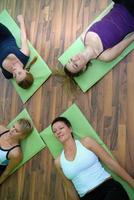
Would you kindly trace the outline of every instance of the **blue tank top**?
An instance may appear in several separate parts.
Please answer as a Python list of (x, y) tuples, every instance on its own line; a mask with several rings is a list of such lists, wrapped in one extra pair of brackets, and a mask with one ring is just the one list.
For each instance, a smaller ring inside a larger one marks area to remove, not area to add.
[(21, 61), (25, 68), (26, 63), (27, 64), (29, 57), (22, 53), (16, 43), (16, 41), (12, 34), (4, 25), (0, 23), (0, 66), (2, 70), (3, 75), (8, 79), (13, 78), (13, 74), (9, 72), (3, 68), (2, 64), (4, 60), (9, 54), (13, 54)]
[(85, 194), (105, 181), (105, 180), (111, 176), (103, 167), (100, 162), (97, 156), (93, 152), (89, 150), (80, 143), (80, 141), (76, 140), (76, 154), (74, 160), (72, 161), (67, 160), (65, 157), (64, 151), (63, 150), (61, 154), (60, 161), (61, 167), (65, 176), (70, 180), (71, 180), (74, 185), (76, 190), (78, 193), (80, 197), (84, 196)]
[[(2, 165), (7, 166), (9, 161), (8, 156), (9, 152), (13, 149), (17, 147), (20, 147), (20, 145), (16, 145), (11, 148), (9, 149), (4, 149), (0, 147), (0, 165)], [(10, 131), (8, 130), (6, 131), (4, 131), (4, 132), (0, 134), (0, 137)]]
[[(105, 50), (111, 48), (117, 44), (129, 33), (134, 31), (134, 17), (123, 5), (119, 4), (114, 4), (113, 8), (112, 8), (108, 14), (104, 16), (101, 20), (95, 23), (89, 28), (87, 32), (90, 31), (97, 33), (101, 40), (103, 45), (103, 50)], [(86, 35), (85, 33), (85, 37), (86, 39)]]

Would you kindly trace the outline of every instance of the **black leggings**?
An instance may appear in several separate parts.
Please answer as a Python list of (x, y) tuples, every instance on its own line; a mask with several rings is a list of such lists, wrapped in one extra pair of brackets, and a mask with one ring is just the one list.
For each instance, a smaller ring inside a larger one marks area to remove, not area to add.
[(113, 2), (118, 3), (124, 5), (133, 16), (134, 16), (134, 0), (113, 0)]
[(129, 198), (126, 191), (124, 189), (121, 184), (113, 179), (110, 179), (106, 181), (99, 186), (97, 188), (80, 198), (82, 200), (129, 200)]

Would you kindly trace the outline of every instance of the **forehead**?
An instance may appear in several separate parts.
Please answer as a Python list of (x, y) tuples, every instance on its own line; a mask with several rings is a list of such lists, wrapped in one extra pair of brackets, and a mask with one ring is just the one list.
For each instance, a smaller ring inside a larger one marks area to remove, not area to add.
[(13, 124), (15, 125), (13, 125), (15, 129), (20, 130), (21, 130), (21, 127), (19, 123), (17, 122), (15, 123)]
[[(21, 80), (25, 79), (26, 75), (26, 70), (22, 70), (17, 72), (19, 73), (15, 76), (17, 76), (16, 79), (19, 81), (23, 81)], [(17, 79), (17, 78), (18, 78), (19, 79)]]
[(66, 124), (64, 122), (60, 121), (56, 122), (55, 122), (52, 127), (54, 128), (52, 129), (57, 128), (62, 126), (66, 126)]

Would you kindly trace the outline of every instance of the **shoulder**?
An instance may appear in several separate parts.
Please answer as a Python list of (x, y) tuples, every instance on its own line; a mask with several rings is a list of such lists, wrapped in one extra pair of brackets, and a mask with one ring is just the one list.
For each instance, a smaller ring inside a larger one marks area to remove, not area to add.
[(21, 48), (20, 50), (25, 56), (29, 57), (30, 55), (30, 51), (28, 47), (26, 48)]
[(81, 138), (80, 141), (82, 144), (84, 146), (89, 149), (92, 149), (92, 147), (96, 146), (97, 142), (94, 140), (96, 139), (94, 139), (89, 136), (83, 138)]
[(0, 126), (0, 134), (3, 133), (3, 132), (9, 130), (7, 128), (1, 125)]
[(10, 151), (8, 156), (11, 161), (12, 159), (18, 161), (19, 162), (23, 159), (23, 155), (21, 150), (20, 147), (17, 147), (15, 148)]
[(83, 145), (85, 145), (91, 142), (92, 140), (92, 138), (88, 136), (81, 138), (80, 141)]

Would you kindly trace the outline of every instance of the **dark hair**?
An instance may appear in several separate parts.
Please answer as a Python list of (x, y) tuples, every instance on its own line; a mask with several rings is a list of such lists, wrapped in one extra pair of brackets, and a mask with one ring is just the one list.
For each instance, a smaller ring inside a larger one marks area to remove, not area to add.
[(55, 123), (60, 121), (65, 123), (70, 129), (72, 126), (70, 122), (67, 118), (63, 117), (59, 117), (55, 118), (51, 124), (51, 128)]
[[(58, 117), (54, 119), (51, 124), (51, 129), (53, 125), (57, 122), (63, 122), (68, 128), (72, 128), (72, 126), (70, 122), (67, 118), (63, 117)], [(74, 139), (73, 133), (71, 133), (71, 134)]]
[(26, 71), (26, 76), (22, 81), (18, 82), (18, 84), (21, 88), (26, 89), (30, 88), (34, 81), (33, 75), (31, 73), (27, 72)]

